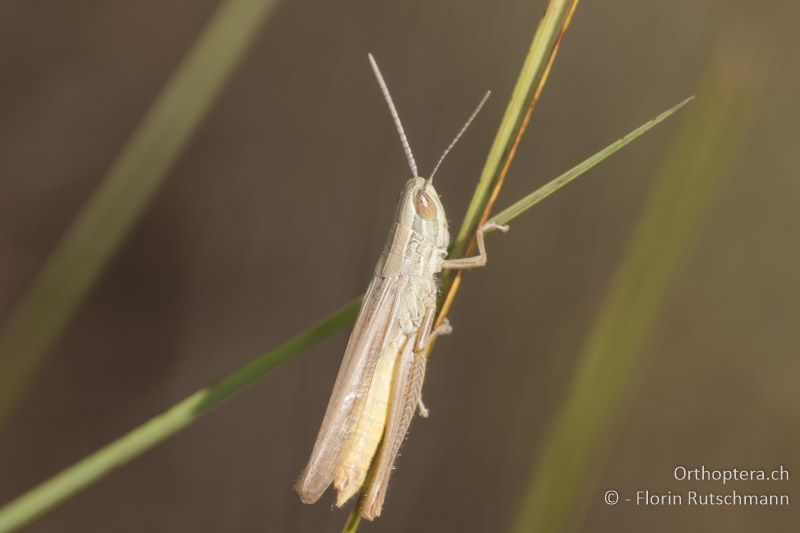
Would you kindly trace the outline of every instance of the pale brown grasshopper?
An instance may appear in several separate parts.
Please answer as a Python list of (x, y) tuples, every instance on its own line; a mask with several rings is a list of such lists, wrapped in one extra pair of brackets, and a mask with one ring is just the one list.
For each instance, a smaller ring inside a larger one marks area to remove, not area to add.
[[(417, 405), (422, 416), (427, 416), (427, 411), (421, 401), (421, 391), (426, 365), (425, 349), (434, 336), (452, 331), (447, 321), (434, 330), (437, 301), (436, 275), (443, 269), (467, 269), (486, 265), (486, 255), (483, 234), (490, 226), (481, 227), (476, 234), (479, 256), (445, 260), (449, 243), (448, 225), (444, 209), (432, 183), (433, 177), (445, 157), (475, 117), (488, 97), (488, 92), (440, 158), (427, 180), (420, 177), (409, 144), (390, 94), (374, 59), (370, 53), (369, 60), (395, 123), (412, 175), (403, 188), (396, 210), (395, 221), (377, 265), (347, 346), (328, 406), (309, 461), (295, 487), (304, 503), (315, 503), (332, 482), (337, 491), (337, 506), (341, 506), (363, 487), (359, 513), (370, 521), (380, 515), (393, 465)], [(508, 228), (492, 225), (502, 231)]]

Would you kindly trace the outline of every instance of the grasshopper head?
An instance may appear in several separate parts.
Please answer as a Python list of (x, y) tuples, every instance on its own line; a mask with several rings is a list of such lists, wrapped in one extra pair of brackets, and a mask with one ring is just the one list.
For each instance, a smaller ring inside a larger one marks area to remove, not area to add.
[(433, 185), (421, 177), (414, 177), (407, 181), (401, 193), (396, 213), (396, 221), (409, 227), (435, 244), (437, 248), (446, 248), (449, 243), (449, 237), (447, 220), (445, 212), (439, 197)]

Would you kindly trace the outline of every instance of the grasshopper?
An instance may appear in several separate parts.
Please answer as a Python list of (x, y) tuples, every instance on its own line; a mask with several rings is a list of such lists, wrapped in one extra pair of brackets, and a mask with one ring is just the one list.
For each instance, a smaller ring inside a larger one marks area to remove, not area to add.
[(347, 345), (339, 372), (310, 458), (295, 487), (303, 503), (315, 503), (332, 482), (337, 492), (336, 505), (340, 507), (362, 489), (359, 511), (362, 517), (372, 520), (380, 515), (394, 462), (417, 406), (422, 416), (427, 416), (427, 410), (421, 400), (421, 392), (426, 366), (426, 348), (434, 337), (453, 331), (447, 321), (434, 329), (438, 292), (436, 277), (443, 269), (466, 269), (484, 266), (486, 262), (484, 232), (490, 228), (508, 230), (505, 226), (483, 225), (476, 234), (479, 255), (470, 258), (446, 259), (449, 238), (448, 225), (444, 209), (433, 184), (433, 177), (447, 154), (452, 149), (478, 113), (490, 94), (486, 94), (440, 158), (427, 180), (419, 176), (416, 163), (388, 88), (373, 56), (369, 54), (369, 60), (399, 135), (412, 175), (403, 188), (396, 210), (395, 219)]

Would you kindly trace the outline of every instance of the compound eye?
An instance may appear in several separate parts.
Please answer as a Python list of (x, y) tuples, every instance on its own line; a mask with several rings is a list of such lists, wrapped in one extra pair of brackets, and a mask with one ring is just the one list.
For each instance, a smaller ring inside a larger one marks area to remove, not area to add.
[(430, 196), (424, 189), (420, 188), (414, 194), (413, 201), (416, 213), (424, 220), (432, 220), (436, 218), (437, 214), (437, 209), (433, 200)]

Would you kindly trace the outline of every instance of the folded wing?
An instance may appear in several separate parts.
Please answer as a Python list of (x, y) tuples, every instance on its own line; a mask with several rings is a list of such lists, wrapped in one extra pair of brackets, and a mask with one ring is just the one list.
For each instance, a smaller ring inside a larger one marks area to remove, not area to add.
[(315, 503), (332, 482), (343, 452), (343, 445), (351, 433), (363, 409), (363, 402), (370, 385), (378, 358), (394, 322), (399, 301), (407, 278), (400, 276), (383, 278), (376, 275), (370, 284), (347, 346), (327, 409), (310, 458), (295, 487), (303, 503)]

